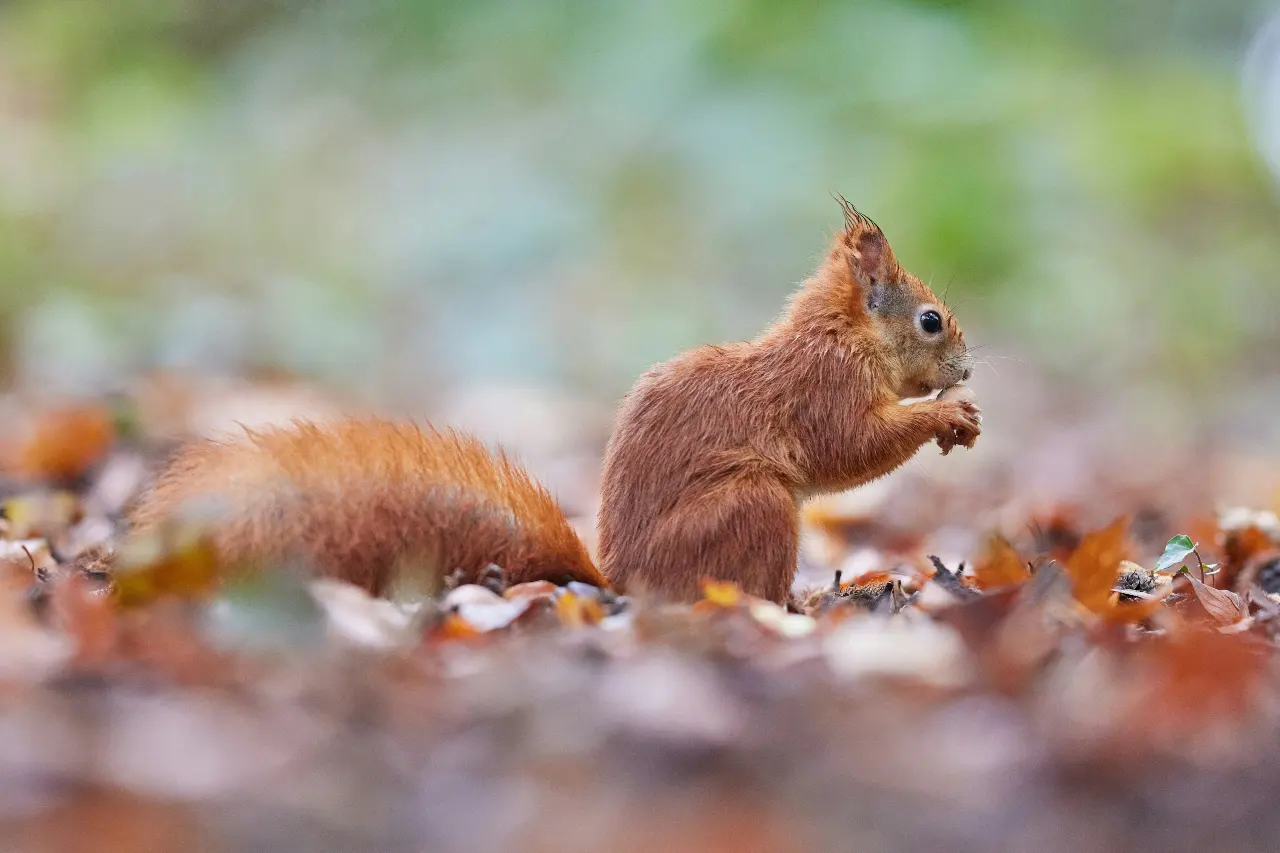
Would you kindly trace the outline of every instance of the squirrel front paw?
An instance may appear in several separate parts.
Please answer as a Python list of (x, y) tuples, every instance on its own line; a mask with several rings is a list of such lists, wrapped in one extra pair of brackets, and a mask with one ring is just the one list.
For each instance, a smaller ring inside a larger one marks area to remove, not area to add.
[(971, 450), (981, 432), (981, 412), (975, 404), (967, 401), (941, 401), (937, 403), (941, 426), (935, 431), (935, 439), (943, 455), (947, 455), (957, 444)]

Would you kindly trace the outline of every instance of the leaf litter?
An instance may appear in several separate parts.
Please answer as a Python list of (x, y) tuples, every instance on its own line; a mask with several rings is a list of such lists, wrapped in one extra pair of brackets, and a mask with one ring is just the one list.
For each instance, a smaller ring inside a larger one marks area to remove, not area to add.
[(696, 605), (663, 605), (580, 584), (509, 583), (496, 565), (475, 584), (409, 576), (389, 600), (309, 575), (302, 566), (224, 566), (194, 520), (144, 540), (119, 528), (120, 510), (164, 455), (143, 424), (117, 431), (89, 404), (31, 420), (0, 457), (13, 465), (0, 544), (0, 837), (18, 839), (16, 849), (397, 851), (794, 850), (1104, 851), (1129, 849), (1263, 851), (1280, 835), (1280, 658), (1280, 525), (1269, 507), (1212, 509), (1157, 481), (1143, 494), (1108, 483), (1109, 465), (1097, 463), (1096, 502), (1031, 505), (993, 487), (907, 483), (849, 512), (820, 508), (807, 515), (805, 569), (788, 606), (753, 599), (731, 584), (709, 581)]

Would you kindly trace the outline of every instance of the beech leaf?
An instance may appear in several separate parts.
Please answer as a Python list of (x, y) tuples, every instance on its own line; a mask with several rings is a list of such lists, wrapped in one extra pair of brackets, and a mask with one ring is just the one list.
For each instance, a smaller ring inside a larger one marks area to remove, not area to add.
[(1231, 591), (1218, 589), (1205, 584), (1188, 573), (1188, 578), (1192, 584), (1198, 599), (1209, 615), (1222, 624), (1234, 624), (1244, 618), (1246, 611), (1242, 599), (1235, 593)]
[(1087, 534), (1067, 561), (1065, 569), (1072, 582), (1076, 599), (1084, 606), (1095, 613), (1102, 613), (1108, 610), (1113, 588), (1116, 584), (1121, 562), (1123, 558), (1127, 519), (1121, 517), (1105, 529)]
[(1023, 584), (1032, 576), (1014, 548), (1003, 537), (995, 536), (990, 540), (985, 555), (979, 560), (975, 569), (974, 582), (979, 589), (988, 590)]

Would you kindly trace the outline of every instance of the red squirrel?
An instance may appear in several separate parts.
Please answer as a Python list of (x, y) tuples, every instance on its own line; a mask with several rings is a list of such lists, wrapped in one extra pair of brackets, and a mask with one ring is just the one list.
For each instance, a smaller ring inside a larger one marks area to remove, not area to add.
[(604, 462), (598, 570), (550, 494), (519, 467), (468, 435), (372, 419), (262, 431), (239, 441), (197, 441), (183, 448), (129, 514), (134, 529), (145, 532), (195, 499), (216, 499), (225, 511), (212, 528), (216, 546), (227, 560), (272, 560), (298, 554), (323, 574), (348, 580), (376, 594), (385, 592), (397, 567), (415, 559), (475, 581), (490, 564), (502, 566), (511, 582), (572, 580), (675, 600), (696, 600), (704, 578), (735, 582), (746, 593), (777, 602), (786, 601), (796, 572), (799, 504), (809, 495), (847, 489), (890, 473), (932, 439), (947, 453), (956, 445), (972, 447), (981, 431), (979, 410), (969, 400), (900, 401), (956, 385), (969, 377), (972, 362), (961, 331), (947, 307), (920, 280), (899, 266), (881, 229), (841, 197), (845, 222), (818, 271), (795, 292), (784, 315), (752, 342), (696, 348), (643, 374), (621, 405)]

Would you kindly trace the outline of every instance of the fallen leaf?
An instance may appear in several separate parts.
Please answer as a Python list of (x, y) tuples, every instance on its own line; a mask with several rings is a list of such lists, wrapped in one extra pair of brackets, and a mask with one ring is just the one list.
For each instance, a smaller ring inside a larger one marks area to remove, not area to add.
[(879, 569), (871, 569), (860, 574), (848, 581), (841, 583), (841, 589), (847, 589), (853, 587), (861, 587), (873, 584), (877, 584), (891, 582), (894, 578), (893, 574), (887, 570)]
[(74, 404), (48, 409), (36, 415), (27, 426), (24, 433), (11, 450), (10, 465), (19, 476), (35, 480), (67, 481), (77, 479), (106, 457), (115, 439), (114, 415), (107, 407), (95, 404)]
[(770, 601), (758, 600), (751, 604), (750, 613), (757, 622), (783, 637), (796, 638), (809, 635), (816, 629), (817, 623), (812, 617), (802, 614), (790, 613), (784, 608)]
[(422, 608), (422, 604), (410, 605), (372, 596), (362, 588), (345, 582), (325, 578), (311, 581), (309, 585), (310, 592), (324, 612), (330, 633), (342, 641), (365, 648), (388, 649), (411, 644), (415, 637), (413, 626)]
[(1247, 610), (1240, 596), (1228, 590), (1223, 590), (1208, 586), (1193, 576), (1187, 575), (1201, 604), (1211, 617), (1221, 624), (1229, 625), (1238, 622), (1247, 615)]
[(487, 587), (477, 584), (463, 584), (449, 591), (445, 596), (441, 605), (446, 609), (455, 608), (465, 605), (494, 605), (504, 603), (504, 598)]
[(823, 642), (823, 652), (829, 667), (837, 677), (849, 680), (880, 677), (903, 678), (943, 687), (957, 687), (967, 683), (972, 676), (972, 662), (961, 636), (943, 622), (925, 618), (907, 618), (904, 614), (886, 618), (870, 618), (843, 621)]
[(556, 600), (555, 605), (557, 615), (564, 626), (574, 628), (578, 628), (598, 624), (604, 617), (603, 609), (598, 599), (578, 595), (566, 589)]
[(1076, 601), (1094, 613), (1102, 613), (1111, 607), (1112, 591), (1118, 577), (1120, 565), (1125, 555), (1125, 538), (1128, 522), (1127, 518), (1119, 518), (1105, 529), (1087, 534), (1065, 564), (1065, 570), (1072, 583)]
[(473, 639), (483, 635), (482, 631), (473, 626), (464, 618), (456, 612), (449, 612), (435, 625), (428, 632), (426, 638), (428, 642), (467, 640)]
[(993, 536), (989, 541), (984, 555), (976, 564), (973, 580), (979, 590), (990, 590), (1019, 585), (1026, 582), (1031, 576), (1026, 566), (1014, 548), (1003, 537)]

